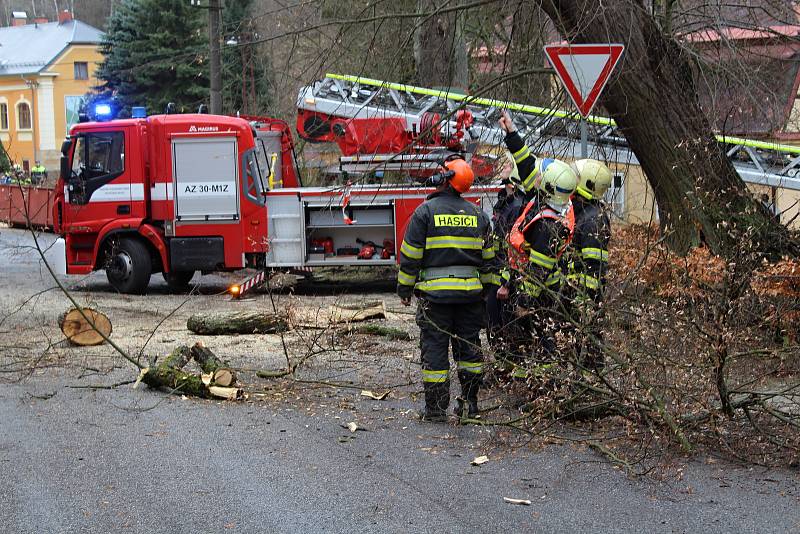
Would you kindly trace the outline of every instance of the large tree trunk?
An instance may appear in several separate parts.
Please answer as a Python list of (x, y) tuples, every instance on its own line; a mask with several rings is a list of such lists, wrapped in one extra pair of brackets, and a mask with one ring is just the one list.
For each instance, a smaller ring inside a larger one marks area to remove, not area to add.
[[(457, 89), (461, 91), (467, 90), (469, 81), (467, 49), (463, 28), (465, 13), (457, 10), (424, 18), (414, 36), (414, 52), (418, 83), (426, 86)], [(436, 0), (418, 0), (418, 12), (423, 13), (432, 13), (446, 5)]]
[(789, 239), (788, 233), (752, 196), (715, 139), (709, 122), (700, 108), (688, 56), (674, 40), (663, 33), (641, 3), (634, 0), (607, 0), (600, 9), (593, 0), (538, 0), (568, 43), (619, 42), (626, 46), (625, 54), (602, 95), (601, 102), (617, 123), (637, 157), (655, 193), (661, 225), (667, 243), (674, 251), (683, 252), (703, 241), (714, 253), (729, 257), (739, 255), (742, 243), (751, 244), (760, 252), (774, 254), (796, 249), (797, 245)]
[[(524, 70), (541, 69), (544, 65), (541, 50), (546, 43), (547, 31), (552, 25), (543, 11), (526, 0), (521, 0), (514, 6), (511, 38), (509, 39), (504, 72), (510, 74)], [(512, 79), (509, 85), (509, 94), (506, 100), (524, 102), (531, 105), (546, 106), (550, 104), (552, 91), (551, 76), (545, 72)]]

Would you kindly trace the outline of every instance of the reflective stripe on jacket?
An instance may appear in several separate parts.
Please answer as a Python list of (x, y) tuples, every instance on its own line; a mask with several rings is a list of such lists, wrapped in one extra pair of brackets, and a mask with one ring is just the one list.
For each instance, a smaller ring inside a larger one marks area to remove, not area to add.
[(493, 245), (489, 217), (477, 206), (463, 198), (450, 187), (430, 195), (426, 201), (416, 209), (409, 221), (400, 250), (400, 269), (398, 275), (398, 295), (404, 298), (409, 297), (416, 291), (421, 297), (439, 302), (463, 302), (481, 300), (484, 284), (498, 284), (499, 265)]
[(576, 196), (574, 202), (576, 225), (572, 248), (568, 264), (568, 280), (574, 287), (584, 290), (591, 298), (596, 298), (602, 290), (604, 284), (608, 261), (608, 246), (611, 234), (610, 220), (600, 201), (594, 200), (588, 200)]
[(524, 142), (517, 132), (513, 132), (506, 135), (505, 142), (514, 159), (517, 166), (522, 187), (526, 194), (531, 193), (535, 188), (536, 180), (539, 173), (536, 157), (531, 153), (529, 148)]

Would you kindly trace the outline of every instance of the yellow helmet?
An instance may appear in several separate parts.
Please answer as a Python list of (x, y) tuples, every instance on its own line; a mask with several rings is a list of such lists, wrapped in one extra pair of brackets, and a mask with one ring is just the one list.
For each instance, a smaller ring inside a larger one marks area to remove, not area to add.
[(576, 160), (572, 165), (573, 170), (577, 175), (579, 180), (576, 192), (583, 197), (590, 200), (603, 198), (603, 197), (610, 187), (612, 182), (612, 174), (608, 167), (603, 163), (597, 160), (591, 159)]
[(534, 185), (543, 193), (546, 198), (546, 203), (557, 209), (559, 209), (568, 204), (573, 193), (574, 193), (578, 183), (578, 178), (576, 174), (570, 166), (562, 161), (549, 158), (545, 158), (538, 161), (539, 169), (539, 176)]
[(506, 151), (505, 154), (506, 158), (506, 162), (504, 168), (510, 167), (510, 173), (506, 178), (510, 181), (516, 185), (521, 184), (518, 168), (515, 161), (513, 156), (510, 152)]

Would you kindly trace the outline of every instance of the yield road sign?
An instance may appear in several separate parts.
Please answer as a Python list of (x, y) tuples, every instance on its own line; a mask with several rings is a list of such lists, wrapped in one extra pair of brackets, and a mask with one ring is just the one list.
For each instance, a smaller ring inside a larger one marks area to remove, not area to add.
[(549, 45), (544, 47), (545, 52), (552, 66), (558, 75), (568, 93), (583, 117), (588, 116), (607, 82), (624, 49), (624, 44), (583, 44), (567, 45)]

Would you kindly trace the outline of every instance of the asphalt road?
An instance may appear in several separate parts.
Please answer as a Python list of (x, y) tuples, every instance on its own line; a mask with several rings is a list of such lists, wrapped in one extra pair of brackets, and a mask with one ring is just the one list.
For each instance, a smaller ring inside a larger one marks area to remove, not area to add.
[[(408, 397), (379, 403), (350, 392), (286, 392), (283, 401), (275, 390), (265, 397), (238, 404), (183, 399), (143, 388), (77, 389), (68, 386), (105, 383), (130, 377), (128, 370), (81, 378), (72, 367), (41, 369), (22, 382), (0, 383), (0, 467), (5, 476), (0, 488), (0, 531), (25, 533), (100, 532), (194, 533), (206, 532), (800, 532), (800, 486), (797, 472), (740, 467), (708, 459), (676, 460), (672, 475), (661, 481), (650, 478), (629, 479), (594, 453), (562, 445), (539, 448), (498, 446), (501, 429), (418, 424)], [(19, 248), (12, 254), (0, 249), (0, 268), (5, 288), (38, 284), (34, 257)], [(24, 233), (2, 229), (0, 245), (28, 243)], [(504, 503), (503, 497), (531, 500), (530, 507)], [(472, 458), (487, 453), (490, 461), (478, 467), (470, 465)], [(352, 420), (367, 429), (353, 433), (341, 426)], [(93, 275), (89, 282), (101, 285), (102, 275)]]

